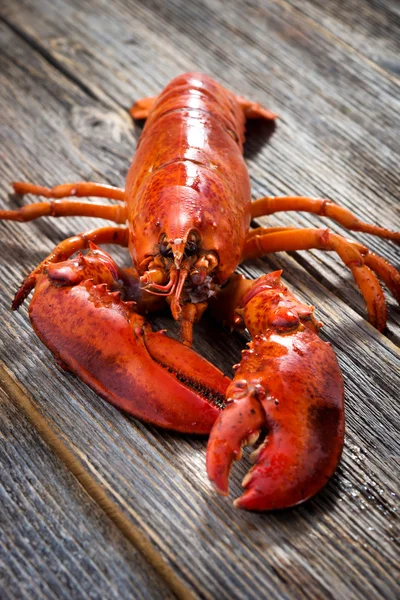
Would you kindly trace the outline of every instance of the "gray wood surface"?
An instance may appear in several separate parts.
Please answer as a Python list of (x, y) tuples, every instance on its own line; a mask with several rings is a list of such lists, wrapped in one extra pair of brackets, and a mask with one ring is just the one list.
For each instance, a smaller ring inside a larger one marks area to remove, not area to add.
[(0, 407), (1, 411), (0, 434), (2, 441), (0, 448), (0, 466), (1, 470), (0, 499), (2, 509), (0, 517), (1, 531), (0, 584), (3, 598), (42, 598), (71, 600), (71, 598), (116, 599), (123, 597), (148, 598), (174, 598), (161, 578), (143, 557), (77, 483), (66, 466), (57, 459), (31, 424), (22, 410), (13, 400), (12, 394), (0, 374), (2, 386), (0, 390)]
[(362, 0), (348, 0), (344, 3), (340, 0), (331, 0), (327, 3), (322, 0), (303, 1), (297, 0), (290, 0), (286, 2), (304, 15), (308, 16), (314, 25), (318, 24), (337, 38), (337, 41), (347, 44), (354, 50), (359, 52), (361, 57), (371, 61), (370, 66), (375, 69), (382, 69), (396, 76), (400, 75), (400, 38), (398, 34), (400, 26), (400, 16), (397, 2), (377, 0), (366, 1)]
[[(105, 540), (111, 540), (107, 576), (92, 593), (107, 598), (106, 585), (124, 597), (134, 597), (133, 586), (149, 597), (170, 593), (207, 598), (397, 598), (400, 594), (397, 545), (398, 469), (399, 309), (389, 296), (389, 331), (379, 335), (364, 319), (365, 310), (355, 285), (337, 257), (319, 252), (284, 254), (245, 264), (241, 271), (254, 277), (274, 268), (283, 268), (285, 280), (300, 297), (316, 305), (325, 325), (323, 337), (332, 342), (343, 370), (346, 388), (347, 428), (346, 447), (340, 468), (324, 492), (300, 509), (258, 516), (234, 510), (230, 499), (240, 493), (240, 482), (249, 465), (246, 460), (233, 468), (230, 498), (216, 497), (205, 476), (205, 440), (162, 432), (127, 417), (105, 403), (72, 376), (60, 371), (31, 330), (25, 308), (13, 315), (8, 308), (19, 282), (61, 239), (101, 223), (93, 220), (73, 219), (44, 219), (28, 224), (0, 223), (2, 292), (0, 296), (0, 357), (13, 377), (29, 391), (29, 403), (22, 408), (1, 405), (8, 437), (16, 440), (10, 455), (19, 465), (1, 475), (2, 485), (11, 478), (17, 516), (30, 474), (51, 473), (51, 494), (58, 499), (70, 532), (77, 531), (99, 549), (95, 555), (82, 544), (79, 568), (83, 582), (105, 562)], [(274, 133), (250, 126), (246, 153), (255, 196), (292, 193), (329, 196), (364, 219), (399, 229), (399, 85), (396, 68), (396, 39), (395, 3), (376, 4), (352, 0), (341, 14), (342, 3), (268, 1), (264, 2), (163, 2), (19, 0), (2, 7), (0, 101), (2, 106), (0, 206), (16, 205), (20, 200), (8, 198), (9, 180), (24, 179), (47, 185), (83, 179), (122, 185), (139, 132), (125, 112), (135, 98), (156, 94), (175, 74), (192, 69), (208, 72), (234, 90), (262, 102), (281, 115)], [(208, 317), (198, 326), (194, 346), (226, 372), (239, 359), (244, 337), (224, 331)], [(110, 505), (86, 499), (67, 470), (72, 460), (54, 458), (43, 444), (23, 419), (28, 406), (35, 408), (69, 453), (93, 482), (85, 488), (96, 499), (100, 489)], [(2, 546), (8, 571), (3, 590), (11, 597), (30, 597), (28, 588), (16, 583), (26, 564), (35, 571), (36, 559), (20, 550), (19, 540), (30, 535), (22, 515), (17, 527), (4, 530), (10, 554)], [(66, 580), (50, 573), (45, 536), (36, 538), (37, 550), (48, 570), (36, 571), (33, 590), (40, 598), (54, 581), (66, 595), (69, 588), (79, 597), (80, 587), (68, 588)], [(392, 243), (360, 234), (351, 235), (399, 266), (399, 251)], [(261, 220), (262, 224), (314, 226), (322, 221), (311, 215), (288, 213)], [(32, 520), (42, 518), (48, 530), (59, 516), (50, 509), (41, 514), (31, 497)], [(53, 564), (66, 554), (68, 566), (76, 557), (71, 546), (61, 540)], [(129, 535), (126, 521), (143, 534), (153, 552)], [(172, 320), (157, 316), (153, 324), (175, 330)], [(125, 251), (113, 250), (121, 264), (129, 264)], [(325, 221), (323, 225), (343, 234), (341, 226)], [(183, 587), (174, 586), (171, 573), (178, 577)], [(113, 523), (101, 515), (101, 507), (109, 513)], [(23, 393), (13, 399), (20, 406)]]

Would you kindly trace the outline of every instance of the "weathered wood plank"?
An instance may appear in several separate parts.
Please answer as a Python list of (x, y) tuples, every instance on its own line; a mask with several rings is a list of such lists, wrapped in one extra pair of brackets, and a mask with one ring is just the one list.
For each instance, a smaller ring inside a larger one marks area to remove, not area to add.
[[(339, 598), (381, 597), (395, 598), (399, 593), (394, 535), (398, 472), (394, 457), (398, 451), (396, 425), (397, 407), (392, 405), (399, 386), (399, 351), (311, 277), (290, 257), (283, 259), (286, 279), (309, 301), (320, 306), (320, 315), (329, 325), (324, 336), (335, 344), (346, 381), (348, 430), (343, 465), (324, 493), (299, 510), (272, 515), (253, 515), (234, 511), (228, 500), (214, 497), (204, 473), (205, 441), (161, 432), (129, 419), (100, 400), (78, 380), (55, 369), (46, 350), (37, 341), (28, 324), (25, 310), (11, 321), (7, 309), (19, 278), (61, 238), (83, 229), (88, 221), (73, 219), (22, 225), (1, 222), (2, 247), (9, 264), (1, 263), (4, 293), (1, 299), (2, 339), (1, 355), (11, 370), (32, 392), (35, 403), (48, 422), (121, 511), (145, 533), (169, 564), (200, 597)], [(21, 176), (52, 184), (64, 179), (103, 177), (119, 185), (133, 146), (132, 130), (117, 105), (128, 106), (132, 92), (132, 78), (141, 95), (156, 92), (175, 72), (195, 67), (213, 72), (236, 89), (248, 93), (253, 86), (260, 100), (266, 94), (265, 84), (254, 84), (256, 71), (266, 67), (261, 57), (284, 48), (283, 17), (274, 17), (269, 42), (262, 39), (260, 26), (246, 15), (239, 21), (240, 5), (232, 4), (222, 13), (219, 4), (204, 4), (197, 20), (190, 18), (195, 6), (172, 3), (168, 12), (158, 5), (95, 4), (91, 11), (100, 18), (82, 33), (89, 9), (43, 3), (20, 5), (33, 9), (29, 19), (22, 9), (11, 17), (50, 52), (52, 46), (46, 35), (64, 35), (62, 55), (80, 43), (79, 62), (74, 55), (69, 64), (79, 81), (84, 81), (91, 93), (67, 78), (5, 29), (7, 51), (2, 66), (12, 83), (5, 82), (0, 91), (10, 107), (6, 120), (7, 161), (0, 165), (4, 189), (8, 180)], [(352, 125), (351, 117), (340, 118), (340, 111), (320, 91), (322, 73), (304, 82), (300, 61), (310, 62), (320, 40), (317, 36), (304, 48), (299, 43), (294, 66), (285, 55), (275, 99), (282, 93), (284, 113), (277, 135), (250, 160), (256, 194), (283, 190), (287, 176), (310, 192), (328, 184), (339, 188), (345, 205), (347, 188), (353, 203), (364, 193), (349, 183), (373, 158), (380, 174), (394, 161), (383, 133), (378, 145), (373, 145), (371, 124), (364, 119), (354, 139), (364, 140), (365, 152), (348, 165), (339, 152), (349, 141), (345, 128)], [(240, 336), (215, 335), (215, 324), (206, 319), (198, 331), (197, 346), (225, 370), (239, 358)], [(394, 214), (390, 171), (388, 185), (379, 195), (385, 219)], [(315, 115), (327, 115), (329, 108), (333, 113), (328, 139), (320, 143), (321, 123), (315, 125)], [(253, 277), (278, 264), (276, 257), (244, 267)], [(235, 467), (232, 494), (239, 495), (238, 483), (248, 466), (244, 463)], [(251, 25), (256, 33), (256, 47), (250, 39), (242, 58), (237, 46), (249, 35)], [(121, 43), (129, 29), (138, 43), (134, 50)], [(337, 275), (328, 269), (325, 281), (342, 284), (340, 267)], [(375, 87), (370, 84), (367, 106), (376, 106)], [(142, 79), (143, 61), (148, 58), (151, 72), (148, 80)], [(351, 102), (342, 81), (334, 93)], [(390, 245), (372, 240), (389, 255), (394, 253)], [(285, 24), (293, 44), (296, 23)], [(264, 175), (273, 158), (277, 175)], [(390, 100), (392, 90), (383, 86), (384, 104)], [(376, 194), (374, 174), (364, 175)], [(327, 71), (338, 61), (335, 47)], [(120, 141), (113, 133), (113, 122), (119, 123)], [(299, 119), (307, 105), (314, 115)], [(93, 114), (99, 114), (100, 128), (94, 124)], [(211, 29), (209, 16), (219, 18)], [(332, 76), (329, 84), (332, 90), (338, 84)], [(314, 263), (306, 256), (307, 269)], [(281, 161), (289, 152), (290, 162)], [(324, 156), (331, 146), (337, 150)], [(129, 56), (137, 62), (127, 65)]]
[(377, 66), (396, 76), (400, 75), (400, 18), (397, 1), (390, 1), (384, 2), (380, 0), (366, 2), (362, 0), (352, 0), (344, 2), (334, 0), (327, 3), (320, 0), (305, 1), (293, 0), (282, 0), (282, 3), (290, 4), (322, 26), (338, 38), (362, 54), (370, 60), (375, 62)]
[(152, 567), (77, 484), (65, 465), (57, 460), (33, 427), (27, 420), (26, 416), (1, 385), (0, 390), (0, 467), (1, 471), (0, 492), (1, 511), (0, 552), (0, 586), (2, 598), (87, 599), (132, 597), (139, 598), (174, 598), (169, 588)]

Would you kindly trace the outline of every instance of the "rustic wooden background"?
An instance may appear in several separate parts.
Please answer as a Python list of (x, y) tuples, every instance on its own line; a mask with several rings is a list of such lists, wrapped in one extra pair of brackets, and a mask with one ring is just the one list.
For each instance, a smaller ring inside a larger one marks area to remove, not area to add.
[[(0, 448), (1, 598), (215, 598), (398, 598), (400, 594), (396, 537), (399, 469), (398, 416), (400, 312), (388, 295), (389, 325), (383, 336), (366, 323), (364, 304), (347, 270), (333, 254), (318, 252), (283, 254), (243, 265), (243, 272), (254, 277), (279, 266), (287, 283), (305, 300), (316, 305), (325, 325), (323, 337), (334, 345), (345, 377), (347, 420), (346, 446), (340, 468), (324, 492), (301, 508), (263, 516), (234, 510), (231, 504), (248, 465), (246, 461), (234, 467), (230, 499), (216, 497), (205, 476), (205, 440), (163, 432), (135, 421), (105, 403), (73, 376), (60, 371), (30, 328), (25, 307), (14, 315), (8, 308), (20, 280), (62, 239), (99, 223), (81, 218), (45, 219), (28, 224), (0, 222), (1, 316), (1, 444)], [(18, 178), (48, 185), (88, 179), (122, 186), (139, 132), (126, 112), (134, 99), (155, 94), (174, 76), (186, 70), (205, 71), (239, 93), (258, 100), (280, 115), (275, 132), (251, 125), (246, 150), (254, 196), (292, 194), (328, 196), (369, 221), (399, 230), (400, 88), (400, 23), (397, 0), (232, 0), (151, 0), (144, 2), (128, 0), (15, 0), (3, 3), (1, 14), (1, 207), (15, 206), (22, 200), (9, 197), (9, 182)], [(244, 337), (223, 333), (209, 317), (198, 328), (194, 346), (226, 372), (239, 359)], [(399, 266), (399, 250), (390, 242), (354, 233), (354, 237)], [(269, 224), (322, 225), (322, 221), (309, 215), (289, 213), (270, 218)], [(171, 321), (159, 317), (154, 323), (175, 330)], [(114, 256), (127, 265), (126, 251), (116, 250)], [(340, 226), (330, 222), (333, 231), (344, 233)]]

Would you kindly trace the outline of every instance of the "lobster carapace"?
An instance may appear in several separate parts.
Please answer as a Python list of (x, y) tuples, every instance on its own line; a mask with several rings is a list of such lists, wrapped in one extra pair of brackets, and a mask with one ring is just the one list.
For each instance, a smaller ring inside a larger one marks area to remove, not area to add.
[[(378, 277), (400, 298), (400, 275), (392, 266), (364, 246), (323, 229), (261, 228), (249, 229), (251, 219), (278, 211), (299, 210), (330, 217), (349, 229), (362, 231), (400, 242), (400, 234), (359, 221), (351, 212), (327, 200), (302, 197), (263, 198), (252, 203), (249, 177), (243, 157), (245, 120), (251, 118), (273, 120), (275, 115), (259, 105), (233, 94), (204, 74), (188, 73), (175, 78), (158, 97), (141, 99), (130, 110), (134, 118), (147, 120), (123, 189), (87, 182), (65, 184), (50, 188), (19, 182), (12, 184), (16, 193), (42, 195), (50, 200), (0, 212), (0, 219), (27, 221), (43, 216), (87, 215), (107, 219), (119, 224), (89, 231), (65, 240), (27, 277), (14, 298), (13, 308), (17, 308), (34, 288), (29, 314), (35, 331), (64, 367), (73, 371), (105, 399), (133, 415), (158, 426), (186, 432), (211, 433), (207, 451), (207, 473), (219, 491), (227, 494), (229, 469), (233, 460), (240, 458), (242, 445), (259, 443), (253, 454), (255, 464), (243, 481), (245, 492), (235, 505), (256, 511), (288, 507), (302, 502), (321, 489), (337, 467), (343, 446), (344, 426), (343, 381), (332, 347), (318, 337), (319, 324), (313, 316), (313, 308), (300, 302), (280, 282), (280, 272), (270, 273), (253, 282), (233, 273), (240, 261), (272, 252), (316, 248), (335, 251), (351, 271), (365, 299), (371, 323), (382, 330), (386, 323), (386, 305)], [(209, 305), (216, 316), (232, 327), (248, 328), (252, 338), (232, 381), (190, 349), (193, 326)], [(182, 343), (168, 338), (163, 332), (153, 333), (144, 315), (163, 306), (168, 301), (173, 317), (181, 323)], [(128, 246), (134, 266), (122, 269), (97, 244), (107, 243)], [(118, 201), (111, 205), (63, 198), (68, 197), (96, 196)]]

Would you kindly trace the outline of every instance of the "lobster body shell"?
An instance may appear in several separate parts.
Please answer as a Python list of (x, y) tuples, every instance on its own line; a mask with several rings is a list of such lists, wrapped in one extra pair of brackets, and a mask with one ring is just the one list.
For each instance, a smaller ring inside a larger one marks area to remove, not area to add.
[(250, 219), (251, 193), (249, 176), (243, 157), (245, 117), (235, 95), (207, 76), (195, 73), (188, 73), (173, 80), (161, 93), (148, 117), (129, 171), (126, 184), (128, 208), (129, 234), (129, 247), (134, 262), (138, 265), (150, 254), (154, 252), (162, 234), (172, 241), (181, 240), (185, 241), (190, 231), (197, 231), (202, 241), (203, 248), (216, 251), (220, 262), (215, 276), (219, 282), (225, 281), (238, 265)]

